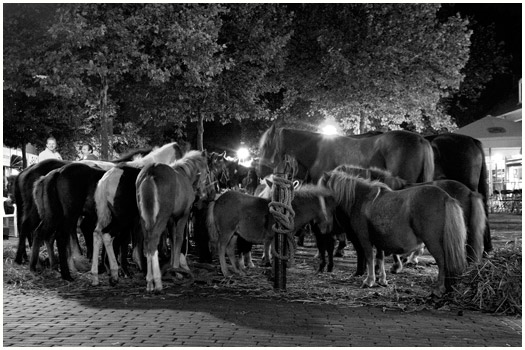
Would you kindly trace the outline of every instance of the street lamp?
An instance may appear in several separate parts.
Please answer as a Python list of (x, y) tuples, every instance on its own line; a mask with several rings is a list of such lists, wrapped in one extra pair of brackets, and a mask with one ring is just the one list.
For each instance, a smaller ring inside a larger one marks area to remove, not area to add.
[(241, 146), (237, 151), (237, 156), (241, 162), (247, 161), (245, 160), (248, 159), (250, 155), (248, 148), (244, 147)]
[(321, 133), (325, 135), (336, 135), (338, 134), (338, 130), (336, 126), (332, 124), (325, 124), (321, 129)]

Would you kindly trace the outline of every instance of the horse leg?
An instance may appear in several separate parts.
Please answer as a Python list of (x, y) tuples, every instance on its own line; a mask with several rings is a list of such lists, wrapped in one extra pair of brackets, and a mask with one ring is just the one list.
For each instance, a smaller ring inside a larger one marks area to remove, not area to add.
[(334, 256), (337, 257), (344, 257), (344, 249), (346, 246), (346, 235), (343, 233), (339, 234), (337, 234), (338, 245), (335, 251)]
[(327, 245), (326, 249), (328, 256), (328, 261), (327, 272), (331, 272), (333, 271), (334, 263), (334, 240), (331, 234), (328, 233), (324, 235), (326, 240)]
[(252, 259), (252, 252), (250, 251), (249, 250), (246, 254), (247, 264), (249, 268), (255, 268), (255, 266)]
[(58, 266), (58, 262), (56, 257), (54, 253), (54, 239), (52, 236), (51, 238), (45, 239), (45, 242), (49, 259), (51, 269), (56, 269)]
[(33, 244), (31, 248), (30, 264), (30, 271), (36, 272), (37, 270), (37, 265), (39, 262), (39, 254), (41, 242), (41, 238), (43, 227), (43, 223), (42, 220), (36, 229), (35, 228)]
[(243, 275), (245, 274), (243, 270), (240, 269), (238, 265), (239, 263), (235, 254), (235, 247), (237, 246), (237, 242), (238, 236), (234, 235), (227, 246), (227, 247), (226, 251), (231, 264), (233, 269), (236, 274)]
[[(323, 272), (326, 265), (326, 259), (325, 255), (327, 243), (326, 238), (329, 235), (324, 235), (322, 234), (317, 230), (312, 227), (312, 229), (314, 232), (314, 236), (316, 240), (316, 243), (318, 250), (317, 256), (319, 257), (320, 261), (319, 267), (317, 272), (319, 273)], [(311, 226), (315, 226), (317, 225), (313, 225)]]
[(382, 286), (387, 286), (386, 271), (385, 272), (384, 259), (384, 251), (380, 249), (377, 249), (376, 258), (379, 268), (379, 273), (378, 284)]
[(158, 251), (155, 251), (155, 252), (152, 257), (151, 262), (152, 269), (154, 289), (155, 292), (160, 292), (162, 289), (161, 273), (158, 256)]
[(152, 261), (153, 257), (150, 253), (146, 254), (147, 266), (146, 283), (147, 281), (147, 292), (152, 292), (154, 291), (153, 272), (153, 265)]
[(64, 280), (73, 281), (70, 272), (70, 265), (72, 261), (69, 258), (69, 252), (68, 252), (70, 244), (69, 242), (70, 236), (69, 234), (61, 234), (58, 230), (56, 233), (56, 241), (58, 249), (61, 275)]
[(364, 251), (367, 268), (367, 276), (363, 282), (361, 287), (364, 288), (368, 287), (372, 287), (375, 283), (376, 277), (375, 278), (374, 256), (373, 251), (373, 247), (370, 242), (366, 242), (363, 246), (363, 251)]
[(118, 274), (118, 265), (114, 251), (113, 246), (113, 238), (110, 233), (103, 233), (102, 238), (110, 266), (110, 285), (115, 286), (118, 282), (119, 277)]
[(403, 267), (403, 265), (400, 255), (394, 254), (392, 255), (394, 262), (390, 270), (390, 272), (396, 274), (402, 271)]
[(34, 225), (33, 224), (33, 220), (22, 213), (21, 216), (21, 224), (19, 224), (19, 238), (16, 256), (14, 261), (18, 264), (22, 264), (26, 261), (28, 261), (28, 258), (26, 249), (26, 245), (25, 243), (27, 238), (29, 246), (32, 247), (32, 237), (33, 233), (31, 229)]
[(265, 239), (264, 244), (264, 248), (263, 255), (261, 263), (263, 263), (261, 265), (265, 267), (270, 267), (271, 265), (271, 260), (272, 258), (271, 253), (271, 249), (270, 249), (272, 242), (272, 238), (268, 238), (270, 239)]
[(438, 267), (438, 278), (437, 282), (432, 289), (432, 293), (438, 297), (441, 297), (446, 291), (446, 275), (445, 258), (444, 249), (441, 245), (435, 244), (428, 244), (427, 247), (430, 253), (434, 258)]
[(189, 214), (190, 213), (186, 214), (176, 222), (174, 231), (172, 231), (172, 242), (174, 242), (172, 246), (171, 259), (171, 266), (176, 269), (180, 269), (181, 255), (181, 251), (183, 242), (184, 234), (185, 227), (188, 220)]
[(98, 268), (98, 261), (100, 253), (100, 248), (102, 244), (102, 241), (101, 232), (96, 230), (93, 234), (93, 245), (92, 266), (91, 270), (92, 278), (92, 286), (96, 286), (99, 285)]
[(229, 273), (228, 267), (226, 261), (226, 253), (228, 241), (224, 242), (223, 240), (220, 240), (218, 246), (218, 250), (219, 260), (221, 268), (222, 273), (224, 277), (228, 277), (231, 276), (230, 271)]
[(81, 221), (80, 228), (83, 234), (86, 245), (87, 256), (90, 261), (92, 259), (93, 251), (93, 232), (95, 228), (96, 224), (96, 220), (94, 220), (88, 215), (86, 215)]

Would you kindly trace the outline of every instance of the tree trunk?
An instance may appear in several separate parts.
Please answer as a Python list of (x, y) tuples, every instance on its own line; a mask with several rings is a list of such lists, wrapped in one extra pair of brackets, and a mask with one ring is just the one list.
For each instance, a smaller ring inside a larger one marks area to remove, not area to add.
[(28, 168), (27, 167), (27, 162), (26, 147), (24, 143), (23, 143), (21, 147), (22, 155), (22, 169)]
[(204, 149), (203, 144), (203, 137), (204, 131), (203, 120), (204, 118), (201, 112), (200, 113), (200, 108), (198, 108), (198, 113), (197, 132), (197, 149), (201, 151), (205, 150)]
[(108, 89), (107, 78), (103, 76), (102, 81), (102, 89), (100, 93), (100, 103), (101, 125), (100, 135), (101, 137), (101, 158), (104, 159), (109, 160), (110, 148), (110, 141), (109, 137), (112, 132), (110, 132), (110, 124), (108, 120), (107, 113), (107, 93)]
[(365, 123), (366, 117), (365, 113), (361, 110), (360, 113), (359, 125), (359, 129), (358, 134), (363, 134), (367, 131), (365, 130), (366, 128)]

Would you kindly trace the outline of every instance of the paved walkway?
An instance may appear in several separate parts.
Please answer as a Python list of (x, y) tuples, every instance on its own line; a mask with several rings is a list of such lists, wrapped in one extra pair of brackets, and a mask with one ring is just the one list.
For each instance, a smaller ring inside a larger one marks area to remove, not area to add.
[(457, 312), (427, 311), (406, 313), (371, 307), (348, 308), (329, 305), (319, 305), (280, 302), (250, 298), (198, 297), (171, 294), (137, 298), (124, 298), (117, 296), (91, 297), (68, 298), (55, 295), (31, 296), (14, 294), (4, 289), (3, 302), (3, 346), (277, 346), (522, 346), (521, 318), (501, 317), (466, 311), (461, 317)]

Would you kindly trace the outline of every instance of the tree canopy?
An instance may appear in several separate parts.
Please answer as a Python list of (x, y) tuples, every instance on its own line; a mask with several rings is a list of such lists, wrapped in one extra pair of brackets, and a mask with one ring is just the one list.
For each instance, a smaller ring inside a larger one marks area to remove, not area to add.
[(354, 133), (377, 129), (407, 128), (419, 131), (435, 131), (453, 126), (450, 116), (445, 114), (443, 100), (460, 89), (466, 93), (483, 85), (487, 79), (468, 85), (464, 75), (475, 68), (465, 68), (469, 58), (472, 31), (467, 20), (456, 15), (438, 16), (440, 6), (436, 4), (176, 4), (160, 3), (136, 4), (4, 4), (4, 143), (13, 147), (38, 140), (37, 145), (43, 145), (46, 136), (53, 133), (61, 145), (87, 139), (100, 146), (104, 158), (111, 158), (113, 152), (149, 144), (158, 144), (184, 137), (193, 128), (198, 129), (197, 147), (203, 147), (204, 121), (240, 122), (246, 130), (257, 120), (278, 121), (311, 129), (323, 119), (330, 118), (338, 122), (346, 132)]

